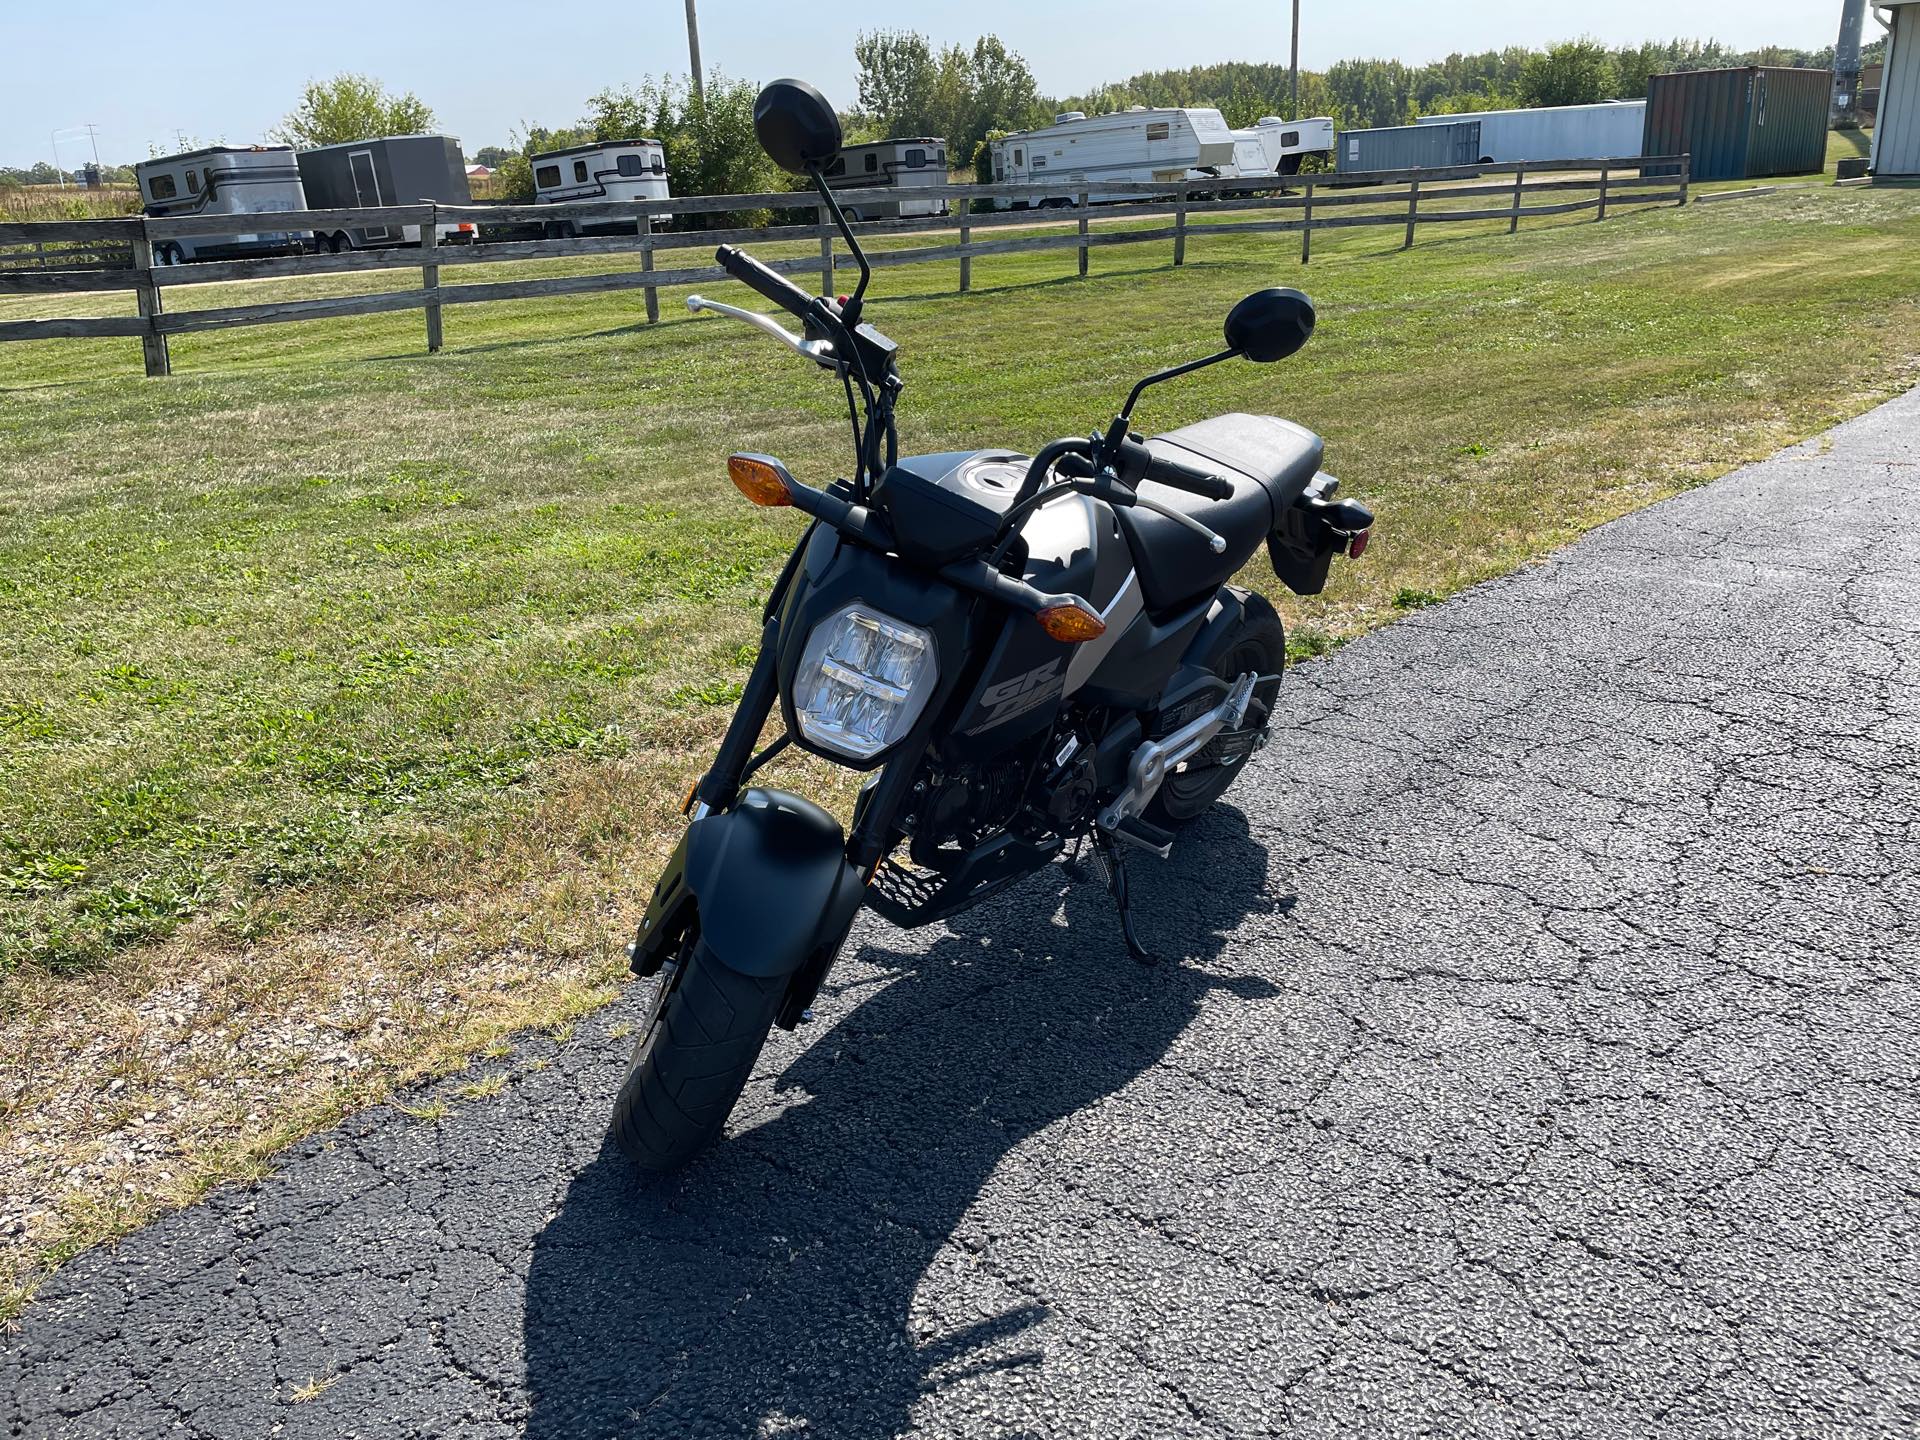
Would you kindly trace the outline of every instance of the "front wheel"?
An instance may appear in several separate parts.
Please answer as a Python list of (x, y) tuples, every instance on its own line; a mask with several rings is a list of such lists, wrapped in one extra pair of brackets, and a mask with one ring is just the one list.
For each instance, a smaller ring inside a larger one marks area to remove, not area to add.
[(660, 972), (657, 991), (636, 1043), (632, 1068), (615, 1102), (609, 1131), (624, 1154), (643, 1171), (666, 1172), (683, 1165), (717, 1136), (745, 1084), (770, 1031), (786, 988), (786, 977), (758, 978), (728, 968), (695, 935)]
[[(1143, 814), (1149, 822), (1164, 829), (1181, 826), (1198, 817), (1228, 789), (1246, 764), (1246, 754), (1224, 763), (1203, 763), (1205, 751), (1182, 769), (1167, 776)], [(1239, 628), (1214, 664), (1213, 672), (1228, 683), (1250, 670), (1257, 675), (1283, 674), (1286, 646), (1283, 624), (1268, 600), (1257, 594), (1247, 594)]]

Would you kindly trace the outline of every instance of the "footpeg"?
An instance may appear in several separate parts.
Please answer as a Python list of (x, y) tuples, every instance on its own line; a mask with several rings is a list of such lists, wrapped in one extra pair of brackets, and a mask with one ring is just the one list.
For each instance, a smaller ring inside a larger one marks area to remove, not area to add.
[(1138, 817), (1129, 817), (1121, 822), (1112, 832), (1114, 838), (1127, 844), (1152, 853), (1162, 859), (1169, 858), (1175, 835), (1149, 823)]

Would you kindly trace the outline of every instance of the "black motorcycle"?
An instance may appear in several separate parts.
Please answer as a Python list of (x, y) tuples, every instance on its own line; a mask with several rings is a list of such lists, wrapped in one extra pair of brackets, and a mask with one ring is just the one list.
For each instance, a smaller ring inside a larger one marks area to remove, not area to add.
[[(1123, 846), (1166, 856), (1179, 828), (1214, 803), (1265, 740), (1286, 654), (1282, 622), (1265, 598), (1226, 583), (1265, 541), (1278, 577), (1297, 594), (1321, 592), (1334, 554), (1361, 555), (1374, 518), (1321, 471), (1322, 440), (1282, 418), (1231, 413), (1145, 440), (1128, 423), (1146, 387), (1236, 357), (1271, 363), (1298, 351), (1314, 329), (1312, 303), (1295, 289), (1264, 289), (1235, 304), (1225, 323), (1225, 350), (1142, 378), (1104, 432), (1053, 441), (1031, 456), (999, 448), (899, 458), (893, 411), (902, 387), (894, 342), (861, 318), (871, 269), (822, 175), (842, 144), (834, 109), (808, 84), (786, 79), (765, 87), (755, 103), (756, 135), (778, 165), (809, 176), (860, 269), (851, 297), (814, 297), (731, 245), (716, 252), (726, 272), (804, 323), (797, 335), (767, 316), (692, 296), (688, 306), (749, 322), (838, 379), (845, 389), (858, 456), (852, 477), (814, 489), (769, 455), (733, 454), (729, 478), (755, 504), (794, 507), (812, 518), (765, 605), (760, 650), (714, 763), (686, 797), (690, 823), (655, 890), (630, 953), (635, 974), (659, 979), (610, 1128), (621, 1148), (644, 1170), (680, 1165), (720, 1131), (772, 1027), (802, 1023), (862, 904), (903, 928), (941, 921), (1085, 845), (1115, 899), (1128, 952), (1148, 962), (1128, 911)], [(819, 804), (747, 781), (788, 745), (866, 774), (847, 831)], [(783, 733), (755, 749), (776, 704)]]

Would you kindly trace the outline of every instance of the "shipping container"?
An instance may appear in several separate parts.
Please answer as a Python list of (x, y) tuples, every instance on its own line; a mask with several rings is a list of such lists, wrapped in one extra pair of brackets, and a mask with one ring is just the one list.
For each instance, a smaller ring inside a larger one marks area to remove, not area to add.
[(1893, 0), (1883, 83), (1872, 144), (1871, 170), (1876, 182), (1901, 182), (1920, 177), (1920, 0)]
[(1500, 163), (1636, 157), (1642, 153), (1646, 104), (1643, 99), (1595, 104), (1515, 109), (1421, 117), (1417, 124), (1430, 125), (1475, 121), (1481, 125), (1480, 156)]
[(1478, 121), (1456, 122), (1345, 131), (1338, 135), (1336, 169), (1341, 175), (1378, 171), (1469, 166), (1487, 160), (1481, 146), (1481, 128)]
[[(1833, 80), (1830, 71), (1771, 66), (1676, 72), (1650, 78), (1642, 154), (1653, 156), (1690, 154), (1693, 181), (1742, 179), (1814, 172), (1824, 169)], [(1677, 173), (1672, 167), (1655, 167), (1648, 174)]]

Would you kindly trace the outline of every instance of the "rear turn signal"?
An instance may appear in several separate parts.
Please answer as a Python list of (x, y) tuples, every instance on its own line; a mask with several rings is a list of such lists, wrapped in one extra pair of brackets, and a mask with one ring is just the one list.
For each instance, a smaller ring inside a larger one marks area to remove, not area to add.
[(766, 458), (736, 453), (728, 458), (728, 476), (740, 492), (757, 505), (767, 507), (791, 506), (792, 502), (783, 468)]
[(1036, 613), (1042, 627), (1051, 638), (1062, 643), (1081, 643), (1101, 637), (1106, 627), (1104, 621), (1089, 609), (1070, 603), (1047, 606)]

